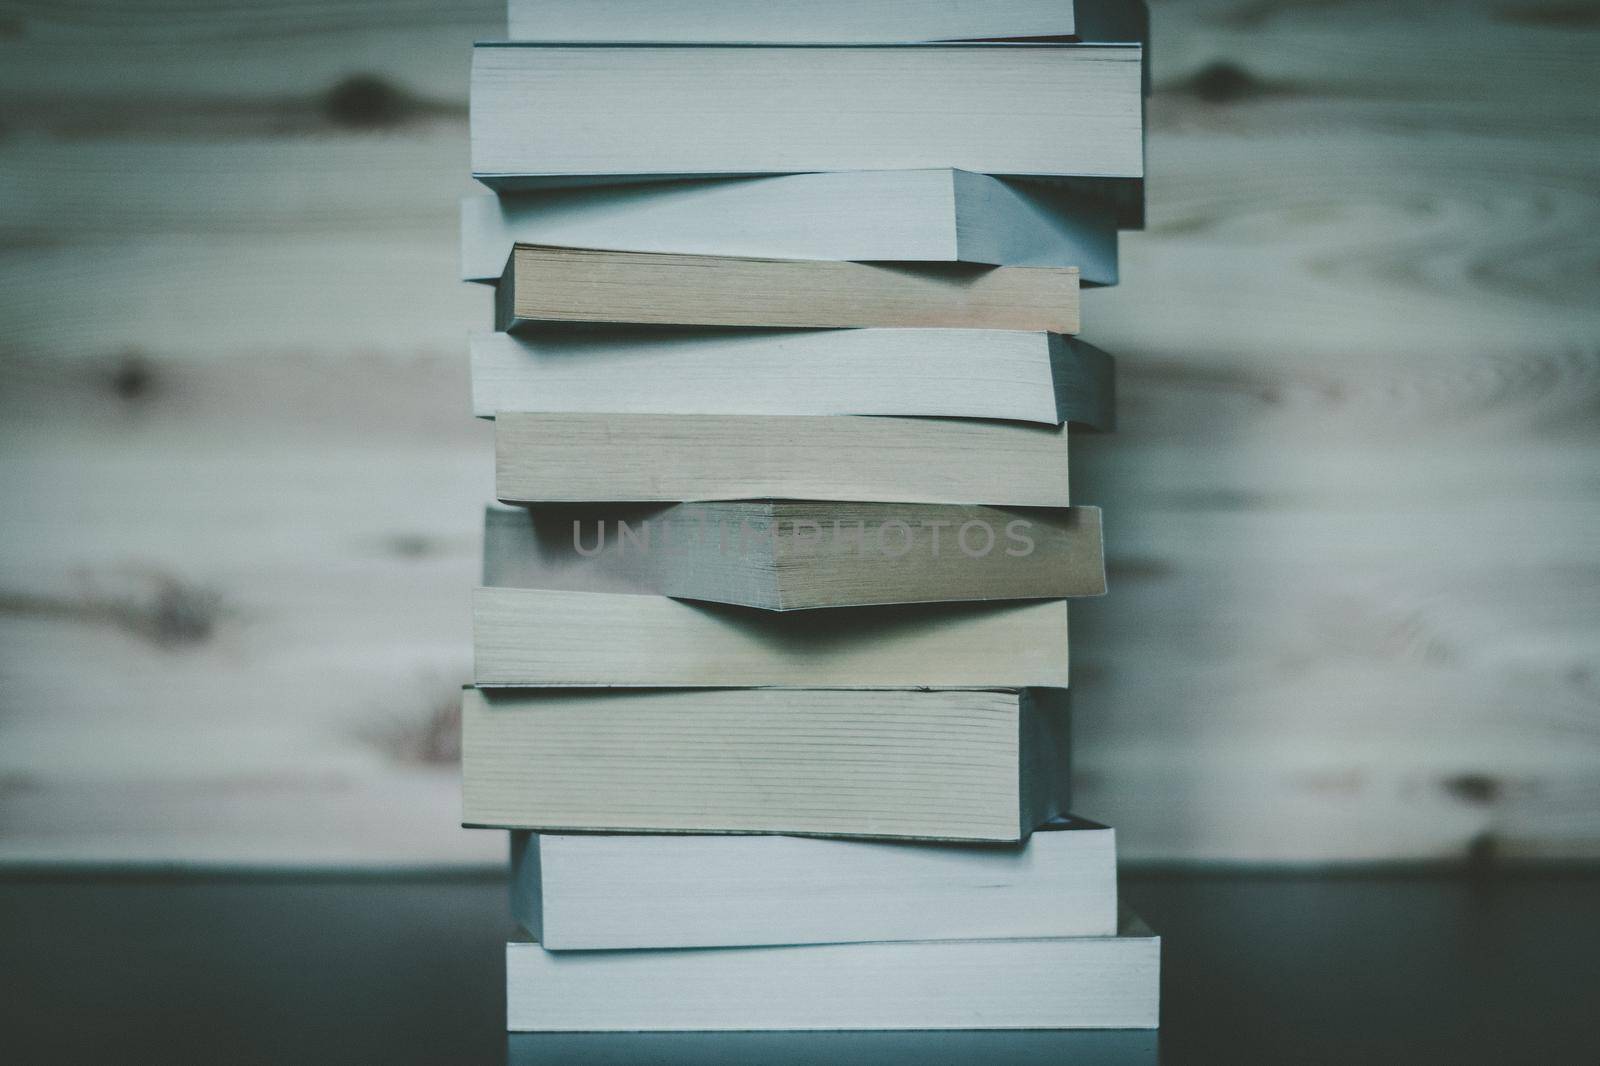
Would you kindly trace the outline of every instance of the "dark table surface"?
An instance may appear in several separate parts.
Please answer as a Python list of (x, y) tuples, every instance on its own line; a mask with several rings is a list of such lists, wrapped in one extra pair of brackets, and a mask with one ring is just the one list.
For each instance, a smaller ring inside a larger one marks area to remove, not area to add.
[(1484, 876), (1125, 875), (1124, 895), (1163, 936), (1163, 1030), (1152, 1033), (926, 1033), (503, 1035), (502, 944), (510, 932), (503, 884), (489, 879), (0, 876), (0, 1062), (447, 1063), (541, 1062), (556, 1063), (1238, 1063), (1600, 1063), (1600, 874), (1519, 873)]

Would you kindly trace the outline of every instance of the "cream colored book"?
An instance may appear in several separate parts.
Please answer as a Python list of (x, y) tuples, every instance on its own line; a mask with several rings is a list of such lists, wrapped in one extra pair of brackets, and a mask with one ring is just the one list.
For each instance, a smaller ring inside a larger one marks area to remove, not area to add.
[(1074, 424), (1099, 430), (1114, 429), (1114, 362), (1109, 355), (1068, 335), (1006, 330), (890, 329), (785, 330), (552, 327), (522, 334), (484, 333), (471, 338), (473, 412), (485, 418), (500, 412), (558, 412), (679, 414), (932, 416)]
[(842, 608), (836, 610), (780, 613), (652, 596), (506, 588), (478, 588), (473, 595), (473, 626), (476, 684), (491, 687), (725, 687), (768, 686), (896, 688), (910, 686), (967, 687), (1068, 686), (1068, 615), (1065, 601)]
[(947, 262), (1021, 266), (1079, 266), (1083, 285), (1109, 285), (1118, 282), (1118, 210), (1111, 197), (1091, 189), (1063, 188), (1060, 182), (1007, 179), (951, 169), (831, 172), (613, 184), (470, 196), (461, 202), (461, 252), (463, 280), (498, 281), (515, 243), (644, 252), (854, 261)]
[[(958, 940), (658, 951), (549, 952), (533, 942), (507, 945), (507, 1021), (510, 1031), (661, 1031), (1071, 1029), (1155, 1029), (1159, 1023), (1161, 939), (1126, 909), (1116, 936), (1034, 939)], [(1118, 1042), (1100, 1062), (1124, 1062), (1130, 1045)], [(1155, 1045), (1135, 1044), (1136, 1062), (1155, 1062)], [(938, 1061), (967, 1061), (958, 1054)]]
[(1069, 712), (1064, 691), (731, 689), (623, 691), (521, 690), (465, 692), (462, 716), (463, 821), (467, 826), (516, 829), (701, 833), (738, 832), (973, 841), (1020, 841), (1039, 825), (1067, 812)]
[(1138, 179), (1143, 175), (1143, 52), (1137, 43), (1100, 45), (1054, 42), (863, 46), (827, 46), (479, 44), (474, 50), (471, 79), (470, 139), (473, 174), (493, 186), (525, 180), (600, 176), (772, 174), (951, 167), (985, 174)]
[(700, 42), (765, 43), (865, 43), (942, 41), (968, 39), (1071, 36), (1076, 28), (1073, 0), (789, 0), (776, 4), (737, 0), (508, 0), (508, 40), (516, 41), (635, 43)]
[(1097, 508), (1013, 509), (967, 506), (767, 500), (675, 504), (666, 506), (490, 507), (485, 514), (483, 582), (485, 586), (662, 595), (782, 611), (830, 607), (947, 601), (1044, 599), (1102, 595), (1106, 589), (1100, 512)]
[(1117, 874), (1113, 829), (1080, 819), (1064, 818), (1040, 825), (1025, 843), (979, 846), (847, 840), (760, 834), (673, 835), (512, 832), (511, 899), (515, 918), (546, 950), (616, 950), (919, 940), (1109, 936), (1117, 929)]
[(1051, 507), (1069, 506), (1067, 428), (1010, 422), (884, 417), (503, 413), (495, 421), (496, 497), (507, 502), (682, 502), (766, 498)]
[(1077, 267), (1000, 267), (963, 264), (887, 264), (611, 251), (517, 244), (496, 287), (496, 328), (503, 331), (549, 322), (809, 328), (901, 327), (1024, 330), (1073, 334), (1079, 331), (1079, 271)]

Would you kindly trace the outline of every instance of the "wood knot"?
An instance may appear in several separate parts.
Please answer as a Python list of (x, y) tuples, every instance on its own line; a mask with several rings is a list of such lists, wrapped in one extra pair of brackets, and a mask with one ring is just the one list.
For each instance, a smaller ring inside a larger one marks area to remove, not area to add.
[(325, 116), (334, 124), (349, 128), (379, 128), (397, 125), (416, 111), (415, 101), (401, 89), (379, 77), (368, 74), (358, 74), (346, 78), (327, 90), (322, 106)]
[(1214, 104), (1227, 104), (1267, 94), (1269, 90), (1267, 84), (1241, 66), (1228, 61), (1215, 61), (1198, 70), (1188, 81), (1185, 87), (1188, 92), (1203, 102)]
[(401, 763), (426, 766), (451, 765), (459, 762), (461, 754), (461, 685), (452, 685), (439, 692), (437, 698), (408, 713), (397, 715), (384, 714), (361, 724), (357, 732), (358, 737), (380, 752)]
[(1442, 783), (1445, 790), (1451, 795), (1464, 802), (1476, 805), (1484, 805), (1491, 804), (1500, 797), (1503, 791), (1503, 783), (1490, 775), (1479, 773), (1466, 773), (1447, 778)]
[(437, 553), (438, 545), (434, 540), (422, 534), (412, 533), (400, 533), (386, 538), (386, 547), (389, 553), (400, 558), (417, 559), (428, 557)]
[(130, 402), (146, 398), (154, 387), (156, 374), (150, 360), (136, 350), (129, 350), (122, 354), (112, 369), (110, 377), (110, 386), (119, 399)]

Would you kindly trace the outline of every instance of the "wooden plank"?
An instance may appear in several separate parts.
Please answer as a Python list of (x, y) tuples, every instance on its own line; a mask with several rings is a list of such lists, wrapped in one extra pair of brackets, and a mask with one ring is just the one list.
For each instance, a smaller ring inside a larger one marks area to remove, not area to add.
[[(407, 235), (454, 247), (460, 196), (485, 191), (464, 173), (465, 127), (460, 123), (401, 136), (272, 137), (260, 136), (186, 141), (127, 139), (0, 141), (0, 181), (7, 205), (0, 227), (7, 244), (105, 243), (139, 237), (201, 236), (215, 240), (319, 234)], [(438, 299), (446, 299), (454, 287), (443, 286)]]
[(465, 396), (465, 369), (458, 361), (300, 359), (291, 354), (259, 361), (151, 362), (138, 392), (117, 392), (114, 374), (86, 366), (50, 377), (7, 363), (0, 435), (0, 539), (20, 547), (0, 561), (0, 859), (390, 865), (495, 861), (504, 842), (457, 829), (459, 802), (450, 728), (469, 669), (469, 591), (476, 579), (481, 504), (492, 488), (489, 428), (438, 403), (442, 395)]
[(377, 234), (366, 237), (336, 234), (261, 239), (247, 243), (198, 237), (156, 237), (97, 245), (81, 243), (0, 253), (0, 346), (35, 360), (110, 358), (129, 351), (153, 357), (240, 359), (285, 352), (447, 352), (464, 361), (469, 324), (489, 322), (491, 289), (452, 282), (455, 250), (440, 242)]
[(1242, 103), (1259, 112), (1262, 105), (1283, 105), (1275, 114), (1286, 119), (1295, 111), (1367, 105), (1390, 122), (1442, 132), (1439, 119), (1451, 118), (1477, 132), (1494, 123), (1506, 130), (1527, 130), (1529, 113), (1540, 114), (1539, 130), (1593, 131), (1592, 119), (1600, 105), (1592, 92), (1577, 91), (1576, 84), (1592, 78), (1595, 18), (1586, 4), (1552, 5), (1541, 0), (1459, 0), (1425, 5), (1384, 3), (1380, 0), (1343, 0), (1333, 3), (1298, 0), (1157, 0), (1152, 6), (1152, 60), (1156, 86), (1172, 94), (1151, 115), (1158, 127), (1210, 113), (1217, 127), (1235, 127), (1240, 116), (1206, 107), (1210, 103)]
[[(26, 102), (42, 113), (51, 101), (90, 100), (116, 111), (123, 125), (159, 127), (173, 118), (148, 104), (198, 99), (223, 111), (246, 101), (306, 99), (309, 112), (325, 101), (327, 90), (352, 75), (367, 74), (399, 92), (464, 108), (471, 43), (505, 36), (504, 0), (473, 0), (443, 5), (422, 0), (345, 0), (309, 5), (291, 0), (229, 0), (201, 5), (174, 5), (163, 0), (49, 0), (6, 5), (0, 38), (0, 85), (13, 102)], [(365, 118), (372, 125), (385, 114), (381, 107)], [(363, 125), (361, 107), (355, 107), (352, 124)], [(93, 133), (74, 122), (68, 128)], [(8, 107), (8, 125), (16, 113)]]
[[(1124, 854), (1138, 859), (1217, 858), (1320, 862), (1338, 859), (1459, 857), (1489, 847), (1506, 854), (1595, 855), (1594, 837), (1579, 816), (1599, 798), (1593, 785), (1600, 746), (1593, 672), (1597, 639), (1592, 591), (1600, 582), (1591, 536), (1600, 507), (1579, 488), (1595, 455), (1573, 455), (1564, 442), (1518, 447), (1485, 477), (1492, 503), (1458, 484), (1447, 441), (1432, 445), (1317, 454), (1314, 447), (1279, 455), (1280, 471), (1247, 478), (1264, 489), (1259, 501), (1202, 489), (1194, 505), (1158, 502), (1187, 499), (1187, 488), (1131, 493), (1108, 527), (1108, 543), (1129, 554), (1111, 559), (1111, 595), (1074, 608), (1079, 810), (1122, 827)], [(1109, 484), (1140, 469), (1183, 483), (1204, 458), (1185, 464), (1179, 449), (1162, 446), (1142, 455), (1090, 454), (1083, 463)], [(1341, 466), (1347, 500), (1297, 499), (1294, 489)], [(1280, 434), (1263, 436), (1263, 452), (1293, 444)], [(1374, 468), (1404, 471), (1393, 483), (1372, 481)], [(1519, 471), (1556, 472), (1530, 484)], [(1488, 457), (1480, 447), (1464, 453), (1468, 462)]]
[[(1212, 0), (1156, 6), (1148, 231), (1123, 239), (1124, 285), (1084, 296), (1085, 337), (1120, 356), (1121, 432), (1075, 439), (1077, 496), (1104, 507), (1111, 595), (1073, 608), (1080, 808), (1115, 825), (1126, 858), (1277, 861), (1600, 856), (1600, 540), (1600, 330), (1592, 268), (1600, 249), (1600, 147), (1593, 82), (1600, 32), (1533, 3), (1313, 4)], [(487, 429), (468, 418), (464, 334), (490, 321), (487, 292), (455, 283), (455, 201), (465, 184), (465, 41), (493, 35), (499, 9), (348, 0), (314, 13), (277, 1), (177, 12), (101, 2), (8, 8), (0, 71), (9, 99), (0, 153), (0, 543), (0, 858), (362, 863), (496, 861), (499, 835), (459, 833), (447, 768), (451, 691), (469, 672), (468, 596), (492, 470)], [(328, 87), (366, 70), (415, 100), (395, 113), (380, 91), (354, 121), (328, 109)]]

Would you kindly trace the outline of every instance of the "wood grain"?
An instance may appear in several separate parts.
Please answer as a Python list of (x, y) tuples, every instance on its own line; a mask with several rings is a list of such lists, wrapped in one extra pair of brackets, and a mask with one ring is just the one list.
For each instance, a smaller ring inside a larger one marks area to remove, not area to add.
[[(1075, 440), (1075, 498), (1104, 507), (1112, 594), (1073, 610), (1080, 812), (1116, 825), (1125, 859), (1287, 861), (1600, 857), (1600, 283), (1600, 21), (1592, 5), (1454, 1), (1428, 5), (1161, 0), (1155, 6), (1147, 232), (1124, 236), (1122, 286), (1084, 295), (1085, 337), (1120, 357), (1121, 432)], [(469, 665), (469, 608), (481, 507), (493, 490), (489, 430), (467, 418), (465, 334), (490, 322), (487, 293), (456, 282), (455, 201), (464, 187), (466, 42), (494, 36), (498, 5), (228, 3), (196, 8), (102, 2), (0, 7), (0, 494), (0, 858), (151, 861), (498, 861), (503, 839), (458, 831), (449, 769), (428, 768)], [(331, 89), (369, 73), (397, 92), (350, 92), (337, 107)]]

